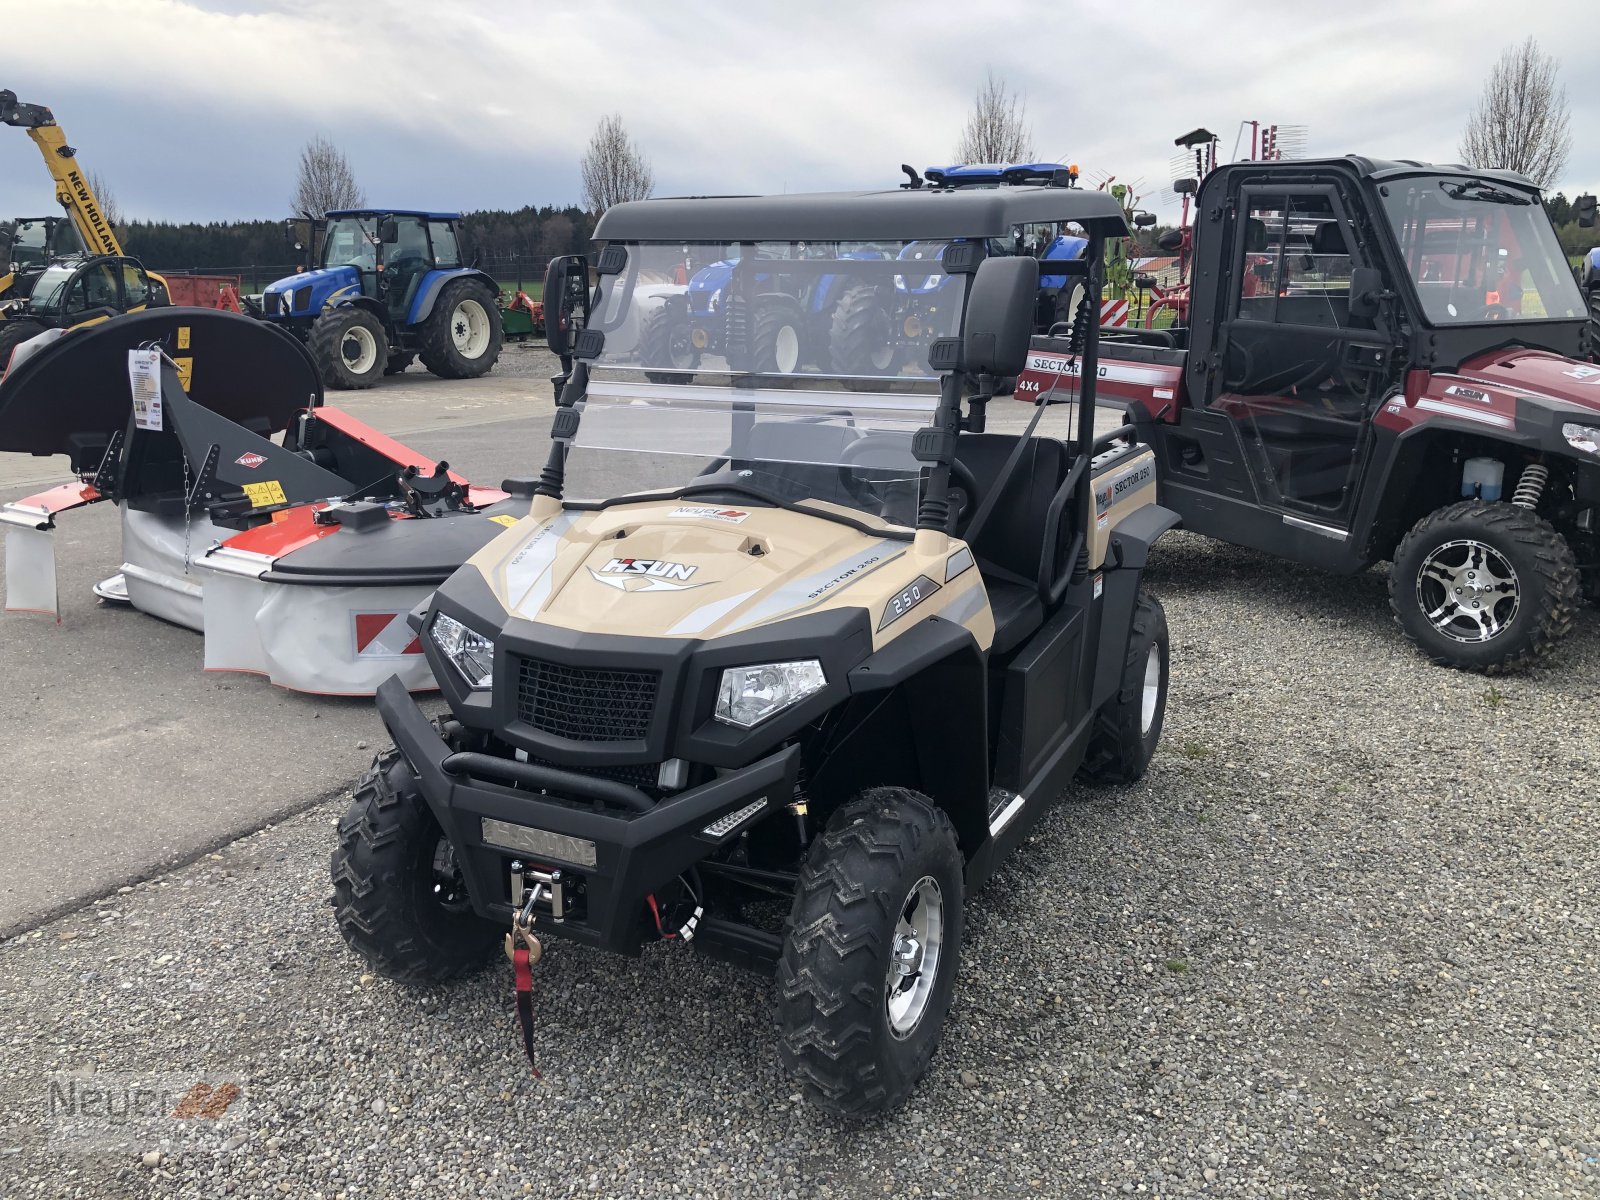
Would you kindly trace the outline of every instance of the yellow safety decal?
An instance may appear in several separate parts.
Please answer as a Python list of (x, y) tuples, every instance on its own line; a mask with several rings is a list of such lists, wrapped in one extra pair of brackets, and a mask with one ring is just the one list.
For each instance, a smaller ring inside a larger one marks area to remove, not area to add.
[(519, 522), (519, 518), (506, 514), (491, 516), (489, 519), (494, 522), (510, 528), (516, 526)]
[(177, 333), (177, 348), (180, 350), (186, 350), (190, 348), (191, 344), (191, 327), (183, 326), (178, 328)]
[(244, 491), (253, 508), (262, 508), (288, 503), (280, 482), (275, 479), (242, 485)]
[(194, 359), (187, 357), (173, 359), (178, 371), (181, 386), (187, 395), (190, 388)]

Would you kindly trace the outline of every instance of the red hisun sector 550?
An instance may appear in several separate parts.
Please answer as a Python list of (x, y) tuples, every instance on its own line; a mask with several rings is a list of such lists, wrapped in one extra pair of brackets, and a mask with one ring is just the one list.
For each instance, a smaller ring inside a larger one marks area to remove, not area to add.
[[(1515, 669), (1541, 658), (1571, 628), (1583, 598), (1600, 598), (1600, 367), (1591, 362), (1589, 311), (1533, 183), (1515, 174), (1355, 158), (1232, 164), (1208, 174), (1197, 193), (1189, 327), (1106, 332), (1099, 371), (1101, 401), (1120, 396), (1139, 439), (1155, 449), (1163, 502), (1193, 531), (1344, 574), (1391, 559), (1390, 592), (1395, 617), (1408, 638), (1434, 662), (1487, 672)], [(1038, 339), (1016, 394), (1030, 401), (1078, 368)], [(1594, 197), (1579, 199), (1580, 222), (1594, 223)]]

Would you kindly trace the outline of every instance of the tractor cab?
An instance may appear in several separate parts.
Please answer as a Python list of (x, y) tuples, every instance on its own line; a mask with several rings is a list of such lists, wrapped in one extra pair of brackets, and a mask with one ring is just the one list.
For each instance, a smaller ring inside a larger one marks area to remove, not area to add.
[(41, 217), (37, 218), (19, 218), (0, 227), (0, 247), (9, 263), (9, 270), (19, 274), (36, 272), (58, 259), (85, 253), (84, 243), (70, 220), (64, 217)]

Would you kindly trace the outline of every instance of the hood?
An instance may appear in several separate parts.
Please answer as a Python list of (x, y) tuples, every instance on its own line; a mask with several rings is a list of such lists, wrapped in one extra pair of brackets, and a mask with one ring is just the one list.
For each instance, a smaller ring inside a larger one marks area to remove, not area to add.
[(565, 512), (516, 539), (500, 538), (473, 559), (511, 615), (584, 632), (669, 637), (711, 637), (848, 601), (850, 586), (906, 552), (910, 543), (865, 533), (831, 521), (783, 509), (735, 507), (674, 501), (612, 507), (598, 512)]
[(1505, 389), (1509, 392), (1550, 398), (1600, 414), (1600, 365), (1572, 360), (1545, 351), (1511, 348), (1470, 360), (1458, 373), (1460, 377)]
[(263, 294), (283, 294), (292, 292), (302, 286), (331, 283), (335, 286), (351, 286), (359, 283), (359, 271), (354, 266), (340, 266), (303, 272), (280, 279), (268, 285)]

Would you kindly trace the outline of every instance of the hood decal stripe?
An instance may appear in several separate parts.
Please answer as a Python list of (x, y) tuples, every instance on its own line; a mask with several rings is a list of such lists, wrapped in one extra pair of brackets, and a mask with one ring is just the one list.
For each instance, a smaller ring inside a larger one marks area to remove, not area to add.
[(697, 634), (726, 615), (746, 600), (755, 595), (758, 589), (752, 589), (744, 592), (703, 605), (680, 620), (666, 631), (669, 635), (690, 634)]
[(744, 616), (738, 627), (742, 628), (762, 622), (780, 614), (803, 611), (819, 603), (838, 586), (853, 581), (905, 554), (905, 544), (892, 539), (879, 539), (849, 558), (830, 565), (811, 575), (791, 582), (776, 590)]

